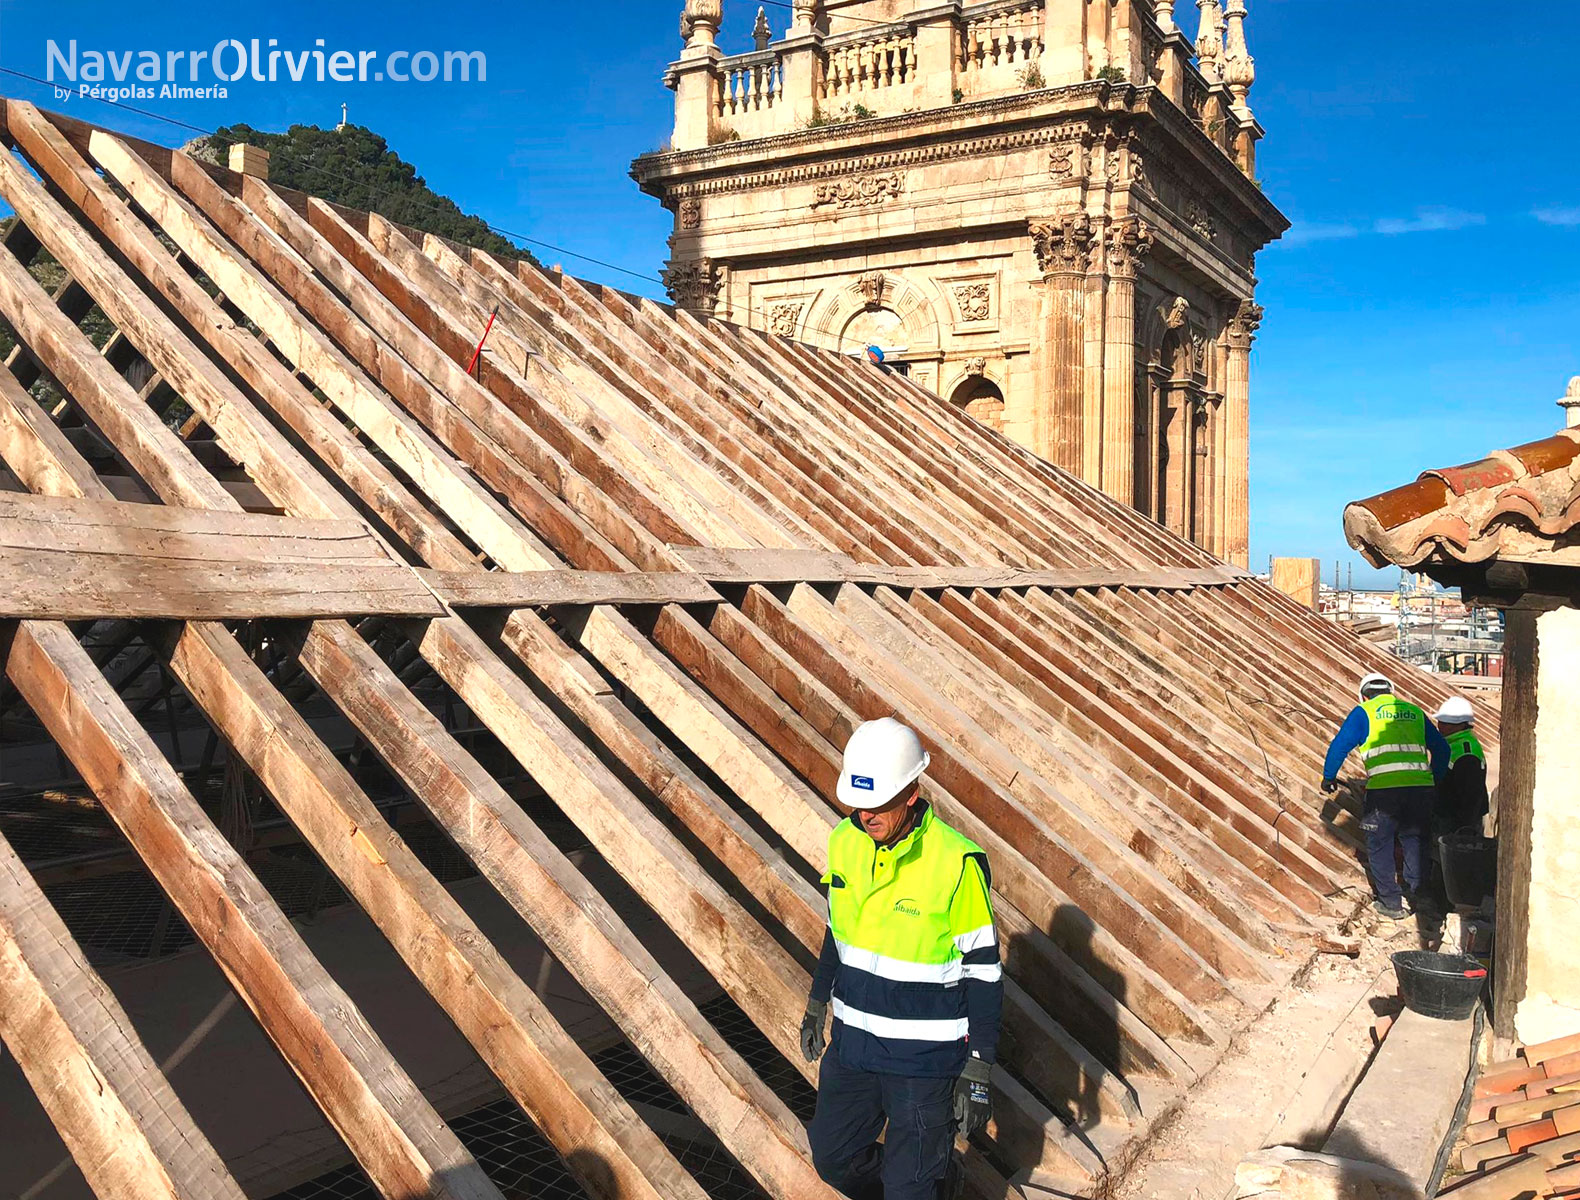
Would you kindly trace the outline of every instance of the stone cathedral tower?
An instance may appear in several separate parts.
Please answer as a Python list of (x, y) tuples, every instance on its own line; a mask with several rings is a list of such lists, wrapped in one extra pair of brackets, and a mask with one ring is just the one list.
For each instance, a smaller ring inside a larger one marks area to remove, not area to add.
[(1224, 557), (1247, 563), (1249, 351), (1262, 311), (1254, 302), (1254, 254), (1289, 226), (1254, 181), (1259, 126), (1247, 101), (1255, 71), (1245, 38), (1246, 0), (1200, 0), (1195, 42), (1176, 26), (1174, 0), (795, 0), (790, 28), (779, 41), (760, 10), (752, 51), (726, 55), (716, 42), (724, 0), (687, 0), (681, 28), (685, 46), (665, 77), (677, 96), (671, 147), (636, 160), (632, 176), (675, 214), (666, 285), (683, 308), (845, 351), (876, 343), (910, 376), (1053, 461)]

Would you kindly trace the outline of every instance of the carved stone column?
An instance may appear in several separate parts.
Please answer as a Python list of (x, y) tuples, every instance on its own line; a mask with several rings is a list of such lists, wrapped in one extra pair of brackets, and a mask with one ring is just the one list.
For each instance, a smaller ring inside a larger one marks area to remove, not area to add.
[(1135, 284), (1141, 262), (1152, 246), (1153, 236), (1139, 219), (1129, 216), (1111, 226), (1107, 248), (1108, 288), (1104, 337), (1101, 478), (1100, 485), (1107, 494), (1126, 504), (1136, 503), (1135, 460), (1137, 425), (1135, 342)]
[(1044, 280), (1043, 335), (1046, 367), (1037, 389), (1034, 450), (1058, 466), (1079, 476), (1082, 466), (1084, 389), (1082, 332), (1085, 282), (1092, 242), (1092, 224), (1086, 212), (1073, 212), (1047, 220), (1031, 220), (1029, 228)]
[(1249, 566), (1249, 352), (1264, 311), (1249, 298), (1242, 302), (1228, 324), (1227, 353), (1223, 406), (1225, 458), (1221, 468), (1226, 491), (1225, 512), (1226, 558), (1243, 567)]

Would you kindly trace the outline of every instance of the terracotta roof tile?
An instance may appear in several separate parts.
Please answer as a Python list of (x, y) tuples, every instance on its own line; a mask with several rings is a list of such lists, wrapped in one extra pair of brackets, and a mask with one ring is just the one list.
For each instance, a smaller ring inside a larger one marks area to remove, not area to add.
[(1426, 471), (1417, 481), (1348, 505), (1343, 519), (1348, 542), (1376, 567), (1393, 563), (1413, 570), (1436, 563), (1483, 562), (1499, 555), (1535, 556), (1567, 564), (1580, 564), (1580, 431), (1564, 430), (1553, 436), (1491, 454), (1478, 462)]

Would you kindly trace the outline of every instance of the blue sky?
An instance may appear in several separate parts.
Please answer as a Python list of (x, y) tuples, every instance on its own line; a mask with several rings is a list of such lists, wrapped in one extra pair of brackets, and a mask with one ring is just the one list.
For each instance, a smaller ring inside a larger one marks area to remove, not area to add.
[[(1452, 1), (1338, 6), (1318, 0), (1251, 0), (1248, 33), (1259, 74), (1251, 101), (1267, 131), (1258, 170), (1268, 194), (1297, 224), (1259, 259), (1260, 299), (1268, 311), (1253, 359), (1252, 564), (1278, 552), (1356, 564), (1357, 580), (1376, 578), (1344, 546), (1339, 517), (1345, 502), (1412, 479), (1423, 468), (1455, 463), (1550, 433), (1562, 419), (1553, 402), (1580, 367), (1580, 91), (1568, 85), (1560, 20), (1573, 18), (1554, 0), (1489, 17), (1485, 4)], [(207, 48), (222, 38), (278, 38), (283, 47), (365, 50), (485, 50), (487, 83), (232, 83), (227, 100), (139, 100), (139, 106), (206, 128), (237, 121), (275, 130), (296, 122), (333, 125), (345, 101), (352, 120), (378, 130), (437, 189), (497, 225), (653, 277), (663, 261), (670, 218), (626, 177), (629, 159), (666, 139), (673, 109), (660, 73), (678, 49), (679, 0), (564, 5), (522, 0), (481, 10), (394, 2), (236, 6), (168, 0), (157, 5), (0, 0), (0, 66), (43, 76), (46, 39), (113, 50)], [(168, 144), (191, 136), (179, 128), (78, 98), (62, 105), (43, 86), (0, 75), (0, 90)], [(537, 247), (542, 258), (588, 277), (659, 295), (659, 285)], [(725, 0), (727, 46), (744, 48), (757, 3)], [(1181, 25), (1194, 32), (1194, 4), (1180, 4)], [(787, 8), (768, 7), (776, 32), (787, 22)]]

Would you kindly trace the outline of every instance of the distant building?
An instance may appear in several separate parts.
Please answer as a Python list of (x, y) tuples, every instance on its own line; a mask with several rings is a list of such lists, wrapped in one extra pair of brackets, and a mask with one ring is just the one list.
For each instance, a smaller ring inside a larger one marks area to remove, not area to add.
[(1249, 349), (1263, 311), (1254, 303), (1254, 254), (1289, 226), (1254, 181), (1258, 126), (1246, 98), (1255, 74), (1245, 38), (1245, 0), (1203, 0), (1196, 43), (1175, 27), (1169, 0), (1024, 0), (970, 5), (909, 0), (797, 0), (789, 33), (777, 42), (761, 16), (752, 52), (727, 56), (715, 43), (723, 0), (688, 0), (681, 24), (686, 47), (666, 75), (677, 96), (672, 145), (635, 161), (632, 176), (676, 215), (666, 282), (681, 308), (850, 352), (877, 343), (891, 365), (1047, 458), (1224, 557), (1247, 564)]

